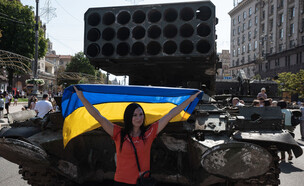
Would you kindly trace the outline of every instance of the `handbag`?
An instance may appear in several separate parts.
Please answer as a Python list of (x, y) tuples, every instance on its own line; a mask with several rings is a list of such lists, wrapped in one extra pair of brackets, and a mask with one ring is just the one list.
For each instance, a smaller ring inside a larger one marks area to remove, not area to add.
[[(154, 186), (156, 185), (156, 181), (155, 179), (151, 177), (151, 171), (147, 170), (149, 171), (145, 171), (137, 180), (136, 186)], [(137, 152), (137, 151), (133, 142), (129, 134), (128, 135), (128, 136), (134, 149), (135, 156), (137, 164), (137, 166), (140, 173), (141, 171), (138, 159)], [(147, 177), (144, 176), (147, 174), (149, 174), (149, 176)]]

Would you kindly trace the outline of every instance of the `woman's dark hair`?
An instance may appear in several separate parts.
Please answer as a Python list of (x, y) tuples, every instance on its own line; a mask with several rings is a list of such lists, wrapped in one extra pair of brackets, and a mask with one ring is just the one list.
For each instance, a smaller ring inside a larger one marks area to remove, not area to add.
[(137, 108), (140, 108), (143, 112), (144, 118), (143, 123), (140, 127), (141, 133), (140, 132), (140, 136), (144, 141), (144, 134), (146, 130), (146, 127), (144, 126), (145, 120), (145, 114), (143, 109), (139, 104), (135, 103), (130, 103), (126, 108), (124, 114), (124, 128), (122, 128), (121, 133), (121, 138), (120, 149), (121, 151), (124, 140), (125, 136), (129, 134), (133, 129), (133, 125), (132, 120), (134, 112)]

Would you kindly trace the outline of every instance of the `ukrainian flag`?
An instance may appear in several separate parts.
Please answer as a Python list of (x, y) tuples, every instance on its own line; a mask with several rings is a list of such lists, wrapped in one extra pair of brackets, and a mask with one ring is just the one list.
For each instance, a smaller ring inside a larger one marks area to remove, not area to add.
[[(105, 117), (113, 123), (118, 122), (123, 123), (123, 116), (125, 108), (131, 103), (135, 102), (141, 105), (146, 115), (146, 119), (145, 124), (148, 125), (153, 123), (161, 118), (169, 112), (173, 108), (180, 104), (192, 95), (200, 90), (194, 89), (170, 88), (143, 86), (127, 86), (105, 85), (91, 85), (85, 84), (83, 85), (76, 85), (77, 88), (82, 91), (86, 99)], [(64, 122), (63, 133), (64, 147), (73, 138), (81, 134), (98, 128), (100, 125), (87, 111), (75, 93), (73, 86), (70, 86), (64, 90), (62, 101), (62, 114), (65, 119)], [(202, 93), (178, 115), (171, 120), (171, 122), (184, 121), (188, 119), (198, 102), (202, 97), (203, 93)]]

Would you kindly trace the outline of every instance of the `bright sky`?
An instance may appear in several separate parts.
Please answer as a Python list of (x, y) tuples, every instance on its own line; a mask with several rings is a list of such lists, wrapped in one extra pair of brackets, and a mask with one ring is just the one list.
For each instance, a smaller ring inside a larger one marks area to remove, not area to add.
[[(78, 52), (83, 51), (84, 31), (84, 14), (89, 8), (96, 7), (122, 6), (127, 5), (132, 5), (134, 1), (139, 5), (144, 4), (158, 4), (162, 3), (185, 2), (191, 2), (188, 0), (39, 0), (39, 16), (46, 12), (47, 2), (50, 1), (50, 7), (56, 11), (52, 11), (57, 15), (47, 23), (47, 18), (45, 15), (41, 17), (42, 21), (46, 24), (47, 32), (47, 36), (53, 44), (53, 48), (58, 55), (73, 55)], [(219, 53), (224, 49), (230, 49), (230, 17), (228, 13), (233, 7), (233, 0), (210, 0), (216, 5), (216, 17), (219, 19), (219, 23), (216, 27), (218, 37), (217, 42), (217, 49)], [(29, 5), (35, 8), (36, 4), (35, 5), (36, 0), (20, 0), (25, 5)], [(50, 17), (53, 17), (51, 12)]]
[[(46, 24), (47, 36), (53, 44), (53, 50), (55, 50), (57, 55), (73, 55), (83, 50), (84, 34), (84, 14), (89, 8), (98, 7), (103, 7), (122, 6), (129, 5), (154, 4), (181, 2), (190, 2), (196, 0), (39, 0), (39, 14), (44, 24)], [(210, 0), (216, 5), (216, 16), (219, 20), (219, 23), (216, 27), (216, 33), (218, 37), (217, 42), (217, 51), (220, 52), (224, 49), (226, 50), (230, 50), (230, 17), (227, 13), (233, 9), (233, 0)], [(22, 4), (33, 6), (34, 11), (36, 8), (36, 0), (21, 0)], [(50, 4), (51, 10), (49, 15), (50, 21), (48, 22), (47, 16), (42, 14), (46, 13), (48, 1)], [(111, 81), (116, 77), (119, 81), (124, 82), (123, 77), (109, 75)], [(51, 16), (55, 13), (56, 17)]]

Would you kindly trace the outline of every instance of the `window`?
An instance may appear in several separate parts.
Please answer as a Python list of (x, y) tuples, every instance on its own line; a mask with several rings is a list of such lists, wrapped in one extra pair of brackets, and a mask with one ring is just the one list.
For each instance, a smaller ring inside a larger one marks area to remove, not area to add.
[(248, 51), (251, 51), (251, 43), (249, 43), (248, 46)]
[(250, 7), (249, 10), (249, 16), (253, 15), (252, 14), (252, 7)]
[(284, 0), (279, 0), (278, 4), (278, 8), (282, 8), (284, 5)]
[(241, 53), (241, 51), (239, 47), (238, 50), (237, 54), (240, 55)]
[(285, 65), (286, 67), (290, 67), (290, 56), (285, 56)]
[(259, 12), (258, 11), (258, 4), (256, 4), (255, 7), (255, 13)]
[(293, 22), (290, 26), (290, 35), (294, 34), (294, 25)]
[(263, 11), (262, 14), (262, 18), (264, 21), (265, 17), (265, 11)]
[(254, 32), (254, 36), (256, 36), (258, 31), (257, 32), (257, 28), (255, 28)]
[(284, 14), (280, 14), (280, 23), (283, 23), (284, 21)]
[(263, 34), (265, 31), (265, 25), (263, 24), (261, 25), (262, 29)]
[(283, 44), (279, 44), (279, 52), (282, 52), (283, 48)]
[(238, 23), (240, 23), (241, 19), (239, 14), (238, 19)]
[(251, 60), (250, 55), (248, 55), (248, 62), (252, 61)]
[(248, 22), (248, 29), (251, 28), (252, 24), (251, 18)]
[(246, 23), (243, 23), (243, 31), (245, 31), (246, 25)]
[(271, 47), (269, 51), (270, 54), (274, 53), (273, 52), (273, 47)]
[(239, 46), (240, 44), (240, 37), (238, 37), (238, 42), (237, 40)]
[(271, 32), (273, 28), (273, 20), (272, 18), (269, 22), (269, 28)]
[(240, 34), (240, 30), (241, 32), (240, 26), (238, 26), (238, 34)]
[(271, 15), (273, 15), (274, 11), (274, 5), (271, 5), (270, 12)]
[(252, 39), (251, 38), (251, 31), (249, 31), (248, 34), (248, 40)]
[(233, 48), (235, 45), (235, 39), (233, 39), (232, 44)]
[(246, 19), (247, 18), (247, 14), (245, 10), (243, 13), (243, 19)]
[(281, 27), (280, 32), (280, 39), (283, 39), (284, 35), (284, 31)]
[(235, 26), (236, 22), (234, 17), (233, 22), (233, 26)]
[(246, 48), (245, 44), (242, 48), (242, 53), (245, 53), (246, 52)]
[(290, 18), (291, 20), (294, 16), (295, 18), (295, 7), (291, 7), (293, 8), (290, 8)]
[(295, 41), (294, 40), (290, 40), (290, 48), (296, 47), (295, 46)]
[(258, 44), (256, 40), (254, 43), (254, 48), (257, 49)]
[(235, 30), (234, 28), (233, 30), (233, 36), (235, 36), (236, 35)]
[(259, 24), (258, 23), (258, 18), (259, 17), (255, 16), (255, 25)]
[(242, 35), (242, 43), (246, 42), (245, 41), (245, 35)]
[(278, 67), (280, 66), (280, 62), (279, 58), (277, 59), (275, 59), (275, 66)]
[(236, 50), (233, 50), (233, 57), (237, 56), (236, 55)]

